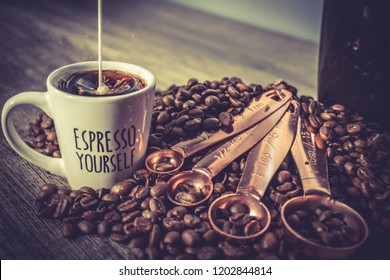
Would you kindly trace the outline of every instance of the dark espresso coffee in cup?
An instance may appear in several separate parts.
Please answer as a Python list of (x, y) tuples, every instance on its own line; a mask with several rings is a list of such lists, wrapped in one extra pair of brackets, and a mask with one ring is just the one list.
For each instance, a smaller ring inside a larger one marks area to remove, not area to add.
[(57, 83), (56, 87), (61, 90), (71, 94), (96, 97), (117, 95), (135, 92), (146, 87), (146, 82), (136, 75), (126, 72), (118, 70), (103, 70), (103, 81), (107, 88), (105, 92), (98, 92), (99, 81), (98, 70), (92, 70), (90, 71), (84, 71), (76, 72), (61, 79)]

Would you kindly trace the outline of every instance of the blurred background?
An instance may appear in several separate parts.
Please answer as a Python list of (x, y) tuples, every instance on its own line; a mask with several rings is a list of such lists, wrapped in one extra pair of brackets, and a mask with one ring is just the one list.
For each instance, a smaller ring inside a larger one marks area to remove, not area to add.
[(194, 1), (186, 0), (166, 0), (172, 2), (220, 16), (224, 17), (283, 34), (318, 43), (320, 38), (320, 30), (323, 2), (323, 0), (296, 0), (292, 1), (284, 0), (243, 0), (239, 1), (233, 0), (198, 0)]
[[(256, 83), (267, 84), (281, 77), (298, 88), (301, 94), (316, 96), (319, 43), (323, 0), (212, 0), (199, 0), (195, 1), (183, 0), (103, 0), (103, 59), (129, 62), (146, 67), (156, 75), (159, 89), (164, 89), (173, 84), (185, 84), (189, 78), (196, 77), (201, 81), (219, 79), (225, 76), (239, 76), (247, 83)], [(45, 90), (44, 81), (51, 71), (66, 64), (97, 59), (97, 0), (0, 0), (0, 74), (8, 81), (24, 79), (24, 83), (17, 83), (12, 85), (0, 85), (0, 91), (9, 95), (25, 90)]]

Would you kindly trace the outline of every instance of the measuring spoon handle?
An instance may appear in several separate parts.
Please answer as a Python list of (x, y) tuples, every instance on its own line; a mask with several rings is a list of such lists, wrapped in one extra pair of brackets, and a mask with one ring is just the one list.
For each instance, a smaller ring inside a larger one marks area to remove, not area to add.
[(276, 124), (282, 117), (291, 103), (287, 102), (278, 110), (270, 116), (254, 127), (229, 140), (212, 151), (195, 165), (194, 169), (201, 169), (209, 173), (213, 177), (225, 168), (232, 161), (250, 149), (264, 137)]
[(315, 139), (316, 135), (310, 132), (306, 127), (301, 118), (298, 119), (298, 127), (296, 137), (291, 150), (293, 158), (297, 166), (302, 183), (303, 190), (305, 195), (316, 194), (326, 195), (330, 196), (330, 189), (328, 177), (328, 171), (326, 150), (318, 148), (315, 143)]
[(258, 143), (250, 152), (247, 158), (246, 164), (240, 181), (238, 185), (237, 192), (248, 192), (262, 198), (271, 180), (290, 150), (295, 137), (300, 109), (299, 101), (293, 100), (290, 107), (281, 119), (261, 142)]
[(221, 130), (215, 133), (203, 132), (196, 138), (181, 142), (173, 146), (171, 149), (176, 151), (181, 154), (186, 158), (206, 148), (214, 145), (222, 141), (232, 137), (244, 131), (265, 119), (291, 100), (292, 94), (291, 92), (285, 89), (281, 89), (281, 95), (277, 95), (282, 98), (278, 99), (275, 98), (276, 94), (276, 90), (274, 89), (262, 94), (259, 100), (255, 100), (244, 110), (242, 114), (235, 116), (232, 128), (227, 131)]

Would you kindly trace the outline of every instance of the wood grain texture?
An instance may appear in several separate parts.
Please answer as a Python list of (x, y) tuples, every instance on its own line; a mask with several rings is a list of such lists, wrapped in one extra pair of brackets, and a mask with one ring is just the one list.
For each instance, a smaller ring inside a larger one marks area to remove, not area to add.
[[(275, 34), (253, 27), (160, 1), (105, 1), (103, 15), (103, 59), (128, 62), (144, 66), (155, 74), (158, 88), (163, 89), (174, 83), (183, 84), (191, 77), (196, 77), (200, 80), (220, 79), (225, 76), (239, 76), (247, 83), (258, 83), (267, 84), (280, 77), (299, 88), (301, 94), (315, 94), (317, 66), (317, 45)], [(45, 79), (51, 71), (63, 65), (86, 60), (97, 60), (97, 29), (96, 6), (90, 6), (91, 1), (44, 1), (1, 1), (0, 6), (0, 104), (1, 108), (8, 98), (21, 91), (32, 90), (45, 91)], [(39, 185), (48, 182), (53, 182), (64, 188), (68, 187), (65, 179), (51, 174), (24, 160), (11, 149), (1, 130), (0, 141), (0, 259), (125, 259), (128, 253), (124, 247), (106, 238), (89, 236), (70, 241), (60, 237), (60, 225), (36, 216), (35, 196)], [(27, 108), (17, 114), (16, 122), (23, 128), (34, 115), (34, 111)]]

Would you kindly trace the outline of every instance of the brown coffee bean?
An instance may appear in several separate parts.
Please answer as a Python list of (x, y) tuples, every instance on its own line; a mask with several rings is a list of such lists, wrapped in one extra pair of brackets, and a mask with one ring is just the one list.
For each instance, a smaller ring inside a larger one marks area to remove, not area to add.
[(339, 125), (337, 125), (337, 126), (333, 128), (333, 131), (340, 136), (344, 136), (347, 132), (345, 128), (343, 126)]
[(213, 259), (217, 256), (218, 252), (216, 248), (211, 246), (201, 246), (197, 251), (197, 258), (201, 260), (208, 260)]
[(75, 238), (79, 235), (80, 231), (77, 225), (72, 224), (68, 223), (66, 223), (62, 225), (61, 232), (63, 237), (71, 239), (71, 238)]
[(218, 232), (212, 229), (211, 229), (207, 231), (202, 235), (202, 238), (205, 242), (209, 244), (213, 244), (218, 238), (219, 236)]
[(105, 221), (101, 221), (97, 226), (97, 230), (98, 234), (104, 236), (108, 236), (110, 234), (111, 230), (111, 223), (109, 221), (103, 220)]
[(250, 208), (246, 204), (238, 202), (234, 202), (229, 208), (230, 215), (241, 214), (248, 214), (250, 212)]
[(293, 214), (291, 215), (287, 218), (288, 225), (289, 224), (292, 228), (297, 229), (299, 227), (301, 219), (300, 216), (296, 214)]
[(315, 115), (311, 114), (310, 116), (309, 114), (309, 121), (310, 125), (316, 129), (320, 128), (321, 127), (323, 123), (321, 119)]
[(189, 229), (182, 232), (181, 239), (183, 243), (187, 246), (188, 246), (192, 247), (197, 245), (200, 241), (199, 235), (193, 230), (191, 229)]
[(203, 121), (203, 125), (205, 129), (214, 129), (218, 127), (220, 122), (217, 118), (208, 118)]
[(97, 206), (98, 202), (99, 202), (95, 197), (91, 196), (86, 196), (82, 198), (81, 197), (80, 204), (84, 209), (90, 209)]
[(102, 197), (102, 201), (104, 202), (111, 203), (115, 203), (119, 201), (119, 197), (117, 195), (111, 194), (106, 194)]
[(351, 135), (359, 135), (362, 129), (361, 128), (360, 124), (356, 123), (352, 124), (347, 124), (346, 128), (347, 132)]
[(118, 243), (120, 243), (124, 244), (128, 242), (130, 238), (129, 236), (123, 233), (118, 233), (114, 232), (110, 234), (110, 238), (114, 241)]
[(141, 217), (137, 217), (134, 221), (134, 225), (137, 231), (141, 232), (142, 233), (146, 233), (151, 231), (152, 229), (152, 222), (148, 219), (142, 216)]
[(250, 214), (242, 213), (238, 213), (229, 217), (229, 221), (234, 225), (239, 226), (243, 226), (247, 224), (252, 220), (254, 219), (254, 217), (249, 215)]
[(113, 185), (110, 191), (111, 194), (118, 196), (123, 196), (128, 195), (131, 191), (136, 185), (136, 184), (135, 180), (131, 179), (125, 179)]
[(277, 179), (279, 183), (280, 184), (284, 184), (286, 182), (291, 181), (292, 177), (292, 174), (287, 170), (283, 170), (278, 173)]
[(193, 228), (199, 225), (201, 221), (199, 217), (195, 215), (191, 214), (185, 214), (183, 218), (183, 221), (185, 225), (189, 228)]
[(158, 181), (150, 190), (150, 195), (157, 198), (162, 196), (166, 194), (168, 189), (168, 185), (167, 183), (163, 181)]
[(260, 246), (261, 250), (272, 251), (272, 250), (276, 250), (279, 245), (278, 239), (274, 232), (268, 232), (261, 238), (260, 242)]
[(319, 131), (319, 133), (321, 137), (324, 141), (331, 141), (333, 137), (333, 133), (331, 129), (325, 126), (322, 126)]
[(134, 221), (137, 217), (141, 216), (141, 212), (138, 210), (133, 211), (128, 213), (123, 214), (122, 219), (121, 218), (122, 223), (128, 223)]
[(180, 203), (188, 205), (197, 202), (197, 200), (195, 196), (193, 194), (185, 192), (178, 192), (175, 196), (175, 200), (179, 202)]
[(292, 183), (290, 182), (286, 182), (276, 187), (276, 191), (277, 190), (281, 192), (286, 192), (290, 191), (293, 187)]
[(249, 222), (244, 226), (244, 228), (243, 232), (245, 236), (247, 236), (259, 233), (262, 229), (262, 226), (260, 221), (256, 220), (253, 220)]
[(43, 115), (41, 124), (41, 128), (46, 129), (52, 128), (54, 124), (53, 119), (51, 119), (48, 115), (44, 114), (46, 115)]
[(41, 190), (37, 195), (37, 200), (40, 201), (44, 201), (49, 199), (55, 192), (53, 190), (49, 189), (43, 189), (45, 190)]
[(149, 206), (150, 210), (155, 212), (159, 214), (163, 214), (166, 213), (166, 208), (162, 200), (158, 198), (151, 198), (149, 202)]
[(84, 219), (89, 221), (92, 222), (98, 221), (100, 219), (100, 215), (97, 211), (93, 210), (88, 210), (90, 211), (85, 211), (82, 215), (81, 217)]
[(139, 203), (136, 201), (130, 200), (128, 200), (123, 202), (117, 206), (117, 210), (120, 212), (130, 212), (138, 208), (139, 207)]
[(335, 119), (336, 119), (336, 114), (328, 112), (324, 112), (320, 114), (320, 117), (325, 121), (331, 121)]
[(337, 112), (345, 112), (346, 110), (345, 106), (344, 106), (340, 104), (335, 104), (331, 106), (331, 109)]
[(233, 115), (227, 112), (221, 112), (218, 116), (219, 121), (220, 121), (223, 126), (228, 127), (232, 126), (234, 122), (234, 118)]
[(318, 232), (324, 231), (328, 231), (328, 230), (327, 226), (323, 223), (319, 221), (313, 221), (311, 224), (312, 227), (314, 231), (320, 233)]
[(93, 223), (87, 220), (81, 220), (77, 225), (79, 229), (84, 235), (88, 235), (93, 234), (96, 232), (97, 226)]

